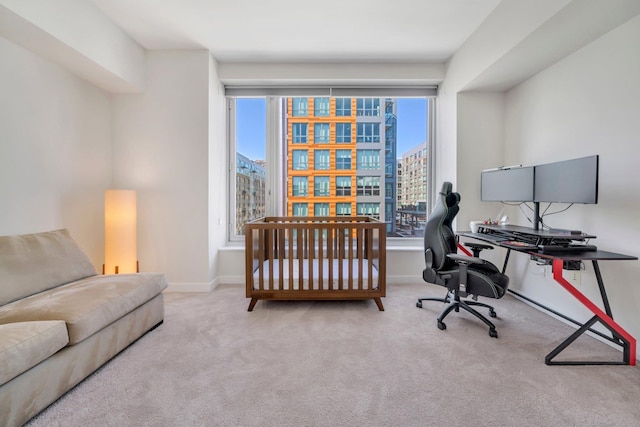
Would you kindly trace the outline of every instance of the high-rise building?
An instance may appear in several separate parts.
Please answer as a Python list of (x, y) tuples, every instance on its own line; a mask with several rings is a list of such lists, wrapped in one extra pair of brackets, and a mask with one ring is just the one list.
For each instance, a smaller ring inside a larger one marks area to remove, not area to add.
[(266, 176), (265, 164), (261, 161), (253, 161), (238, 152), (236, 155), (236, 222), (236, 234), (240, 235), (244, 234), (244, 226), (246, 222), (265, 216), (266, 212), (265, 206)]
[(427, 146), (426, 142), (411, 149), (403, 154), (401, 159), (402, 169), (402, 196), (401, 201), (402, 209), (407, 209), (426, 210), (427, 178)]
[(360, 215), (370, 216), (388, 222), (387, 230), (392, 232), (395, 226), (396, 186), (396, 116), (394, 100), (382, 98), (355, 98), (301, 97), (286, 99), (287, 173), (289, 184), (287, 190), (287, 215), (297, 216)]

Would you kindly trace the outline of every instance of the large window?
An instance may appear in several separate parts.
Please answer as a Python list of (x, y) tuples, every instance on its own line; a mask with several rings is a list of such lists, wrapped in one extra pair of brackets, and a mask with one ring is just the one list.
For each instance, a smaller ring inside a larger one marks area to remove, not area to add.
[(345, 97), (302, 96), (293, 98), (273, 96), (253, 98), (243, 95), (238, 97), (228, 96), (230, 160), (236, 166), (230, 168), (230, 239), (242, 242), (245, 222), (264, 216), (353, 215), (367, 215), (386, 222), (388, 238), (421, 238), (432, 189), (431, 128), (429, 124), (434, 98), (415, 96), (411, 98)]

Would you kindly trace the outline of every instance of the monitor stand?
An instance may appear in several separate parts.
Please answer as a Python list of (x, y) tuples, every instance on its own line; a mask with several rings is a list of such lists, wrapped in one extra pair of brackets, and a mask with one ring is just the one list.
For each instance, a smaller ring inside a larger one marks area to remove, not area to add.
[(534, 230), (538, 230), (542, 227), (538, 227), (541, 225), (542, 221), (539, 210), (540, 210), (540, 203), (538, 202), (534, 202), (534, 211), (533, 224), (533, 228)]

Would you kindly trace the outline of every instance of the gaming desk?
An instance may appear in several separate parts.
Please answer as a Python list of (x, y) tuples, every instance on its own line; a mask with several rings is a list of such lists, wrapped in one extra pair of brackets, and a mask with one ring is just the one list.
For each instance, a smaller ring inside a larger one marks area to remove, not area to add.
[[(512, 250), (529, 255), (532, 259), (552, 265), (554, 280), (564, 288), (595, 315), (584, 324), (568, 319), (580, 326), (576, 331), (547, 355), (544, 362), (548, 365), (636, 365), (636, 340), (614, 320), (598, 263), (599, 261), (622, 260), (637, 260), (637, 257), (594, 249), (585, 251), (578, 250), (574, 247), (563, 251), (557, 249), (551, 252), (542, 252), (537, 245), (566, 244), (575, 241), (579, 242), (596, 237), (584, 233), (565, 231), (536, 230), (524, 227), (504, 225), (480, 225), (477, 233), (464, 232), (459, 235), (490, 243), (507, 249), (503, 270), (503, 274), (506, 269), (509, 256)], [(556, 356), (586, 331), (590, 331), (622, 347), (623, 351), (622, 361), (553, 361)], [(563, 268), (567, 263), (591, 261), (593, 266), (602, 300), (604, 311), (561, 276)], [(598, 321), (611, 332), (611, 337), (590, 328)], [(536, 303), (543, 308), (548, 308)]]

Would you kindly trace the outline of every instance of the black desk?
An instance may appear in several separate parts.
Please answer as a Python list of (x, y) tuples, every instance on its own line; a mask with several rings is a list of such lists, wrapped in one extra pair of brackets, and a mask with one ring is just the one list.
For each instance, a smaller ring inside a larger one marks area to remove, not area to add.
[[(507, 252), (503, 268), (503, 273), (506, 269), (509, 256), (512, 250), (527, 254), (533, 259), (547, 261), (552, 265), (554, 280), (558, 283), (593, 313), (593, 317), (583, 324), (573, 321), (581, 327), (545, 357), (545, 364), (551, 365), (636, 365), (636, 339), (614, 321), (599, 266), (597, 261), (622, 260), (637, 260), (638, 257), (598, 250), (579, 252), (571, 251), (546, 253), (530, 248), (518, 248), (511, 245), (507, 246), (503, 242), (509, 240), (528, 242), (535, 240), (545, 240), (538, 244), (567, 240), (582, 240), (596, 237), (587, 234), (574, 235), (529, 229), (517, 226), (490, 226), (480, 229), (480, 233), (459, 233), (463, 236), (491, 243), (506, 248)], [(597, 334), (623, 348), (623, 360), (619, 362), (596, 361), (592, 362), (574, 361), (553, 361), (553, 358), (584, 333), (589, 330)], [(604, 307), (604, 311), (561, 276), (565, 261), (592, 261), (600, 293)], [(598, 321), (611, 332), (611, 338), (597, 331), (590, 329)]]

